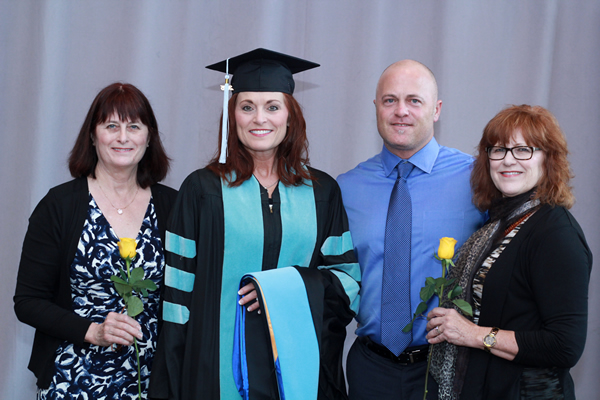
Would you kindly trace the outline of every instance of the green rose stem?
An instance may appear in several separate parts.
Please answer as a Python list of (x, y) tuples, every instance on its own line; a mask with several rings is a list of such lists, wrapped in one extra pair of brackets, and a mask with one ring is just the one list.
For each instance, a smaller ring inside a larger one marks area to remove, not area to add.
[[(428, 308), (427, 303), (436, 294), (439, 301), (439, 307), (444, 307), (445, 301), (450, 301), (465, 315), (472, 316), (472, 308), (470, 304), (464, 300), (456, 298), (462, 293), (462, 287), (456, 284), (455, 279), (446, 280), (446, 276), (450, 265), (454, 265), (452, 260), (454, 256), (454, 248), (457, 240), (448, 237), (440, 238), (440, 245), (438, 249), (438, 254), (434, 254), (434, 258), (442, 262), (442, 276), (438, 278), (427, 277), (425, 283), (420, 292), (421, 303), (418, 305), (411, 322), (404, 327), (402, 331), (405, 333), (411, 332), (415, 319), (426, 317), (425, 314)], [(429, 348), (428, 360), (425, 381), (424, 400), (426, 399), (427, 394), (428, 378), (430, 369), (433, 346), (432, 343)], [(449, 288), (448, 299), (444, 301), (444, 286)]]
[[(150, 279), (144, 279), (144, 271), (142, 266), (131, 269), (131, 262), (136, 256), (136, 240), (128, 238), (122, 238), (118, 243), (119, 250), (121, 257), (125, 261), (126, 267), (126, 272), (122, 267), (119, 271), (119, 274), (111, 276), (113, 283), (118, 294), (122, 297), (128, 316), (134, 318), (144, 311), (144, 305), (141, 297), (148, 298), (148, 291), (153, 291), (157, 289), (156, 284)], [(139, 397), (141, 400), (141, 370), (139, 354), (139, 349), (137, 344), (137, 340), (134, 336), (134, 345), (136, 352), (138, 375), (138, 389)]]
[[(423, 400), (427, 400), (426, 399), (428, 392), (428, 380), (431, 362), (433, 348), (434, 344), (430, 344), (429, 349), (427, 364), (426, 374), (425, 381), (425, 388), (424, 393)], [(446, 272), (448, 269), (448, 259), (441, 259), (442, 265), (442, 279), (446, 280)], [(439, 304), (441, 307), (442, 303), (442, 295), (444, 291), (444, 284), (440, 285), (440, 290), (438, 294)]]
[[(136, 357), (138, 373), (138, 389), (139, 399), (141, 399), (141, 372), (139, 355), (139, 351), (137, 343), (137, 340), (134, 336), (134, 345), (136, 353)], [(130, 258), (126, 258), (125, 260), (127, 269), (127, 276), (129, 282), (131, 280), (130, 269), (131, 262)]]

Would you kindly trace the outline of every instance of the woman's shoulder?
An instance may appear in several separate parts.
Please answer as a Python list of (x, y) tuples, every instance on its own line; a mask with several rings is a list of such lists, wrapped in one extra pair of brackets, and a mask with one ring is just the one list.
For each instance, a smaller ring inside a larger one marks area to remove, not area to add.
[(170, 212), (172, 208), (176, 201), (177, 197), (178, 191), (168, 186), (158, 183), (151, 186), (151, 190), (153, 201), (156, 207), (157, 212), (160, 219), (160, 215), (167, 216)]
[(536, 212), (537, 216), (535, 218), (538, 229), (550, 229), (554, 227), (558, 228), (563, 227), (571, 227), (581, 232), (581, 227), (569, 210), (561, 206), (551, 206), (546, 204), (541, 206), (539, 210)]
[(170, 199), (174, 199), (177, 195), (178, 191), (166, 185), (159, 183), (157, 183), (153, 185), (152, 184), (151, 189), (153, 196), (163, 196)]
[(321, 182), (321, 181), (325, 183), (326, 184), (333, 185), (337, 185), (336, 181), (335, 180), (332, 176), (325, 172), (321, 170), (308, 166), (307, 167), (311, 175), (316, 181)]
[(221, 195), (221, 182), (220, 177), (206, 167), (194, 171), (185, 178), (181, 186), (179, 191), (185, 194), (189, 194), (190, 192), (198, 194), (206, 194)]
[(87, 183), (87, 178), (76, 178), (53, 187), (48, 192), (39, 203), (60, 203), (67, 202), (71, 199), (79, 199), (81, 195), (86, 195), (89, 191)]
[(47, 224), (61, 224), (72, 219), (74, 217), (84, 217), (88, 196), (89, 191), (86, 178), (77, 178), (72, 180), (58, 185), (50, 189), (47, 193), (37, 204), (30, 217), (30, 223)]
[(340, 192), (339, 186), (337, 182), (332, 176), (325, 172), (308, 166), (309, 171), (311, 175), (314, 179), (312, 185), (315, 191), (315, 195), (319, 197), (319, 193), (323, 198), (330, 199), (333, 195), (338, 196)]
[(545, 246), (551, 246), (559, 242), (561, 246), (573, 246), (589, 250), (585, 235), (581, 227), (573, 215), (565, 207), (557, 206), (543, 205), (531, 218), (533, 223), (531, 227), (530, 236), (534, 243)]
[(81, 177), (83, 178), (75, 178), (69, 181), (60, 184), (50, 189), (48, 192), (56, 196), (73, 194), (74, 192), (78, 192), (82, 190), (87, 190), (88, 188), (87, 182), (87, 178)]

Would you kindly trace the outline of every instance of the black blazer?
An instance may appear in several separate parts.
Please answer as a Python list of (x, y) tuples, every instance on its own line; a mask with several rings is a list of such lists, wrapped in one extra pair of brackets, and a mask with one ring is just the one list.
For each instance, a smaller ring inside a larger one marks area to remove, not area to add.
[[(15, 312), (19, 320), (36, 328), (32, 352), (28, 368), (37, 376), (37, 387), (44, 388), (49, 387), (54, 369), (54, 361), (56, 349), (65, 340), (80, 346), (85, 346), (84, 337), (92, 321), (81, 317), (72, 312), (72, 306), (69, 272), (87, 215), (89, 191), (86, 178), (78, 178), (53, 188), (48, 193), (38, 204), (30, 217), (28, 229), (24, 240), (18, 274), (14, 302)], [(151, 186), (152, 195), (163, 245), (165, 238), (165, 228), (171, 205), (175, 200), (178, 191), (160, 184)]]
[(588, 306), (588, 287), (592, 264), (592, 255), (579, 224), (565, 208), (544, 205), (532, 215), (504, 250), (485, 278), (479, 325), (515, 331), (519, 351), (513, 361), (505, 360), (478, 349), (470, 349), (468, 369), (463, 386), (461, 399), (518, 399), (521, 375), (525, 367), (556, 367), (566, 399), (575, 399), (573, 383), (569, 371), (578, 361), (583, 351), (586, 339)]

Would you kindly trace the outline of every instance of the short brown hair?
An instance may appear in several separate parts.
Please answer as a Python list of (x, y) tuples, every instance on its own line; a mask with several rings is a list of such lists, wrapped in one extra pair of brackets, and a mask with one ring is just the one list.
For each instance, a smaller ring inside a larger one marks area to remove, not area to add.
[(72, 176), (76, 178), (90, 176), (96, 179), (95, 170), (98, 160), (97, 153), (92, 141), (97, 125), (107, 121), (115, 112), (122, 121), (139, 121), (148, 127), (148, 147), (137, 168), (137, 183), (144, 188), (163, 180), (169, 171), (170, 160), (166, 153), (161, 140), (156, 119), (149, 101), (141, 91), (131, 84), (117, 82), (110, 85), (101, 90), (95, 98), (91, 105), (69, 157), (69, 169)]
[[(285, 104), (289, 114), (287, 131), (285, 137), (278, 147), (276, 154), (276, 166), (280, 181), (285, 185), (292, 186), (298, 186), (302, 184), (304, 179), (313, 180), (308, 171), (303, 167), (309, 164), (308, 151), (308, 142), (306, 134), (306, 123), (300, 106), (293, 96), (283, 93)], [(254, 169), (254, 162), (252, 156), (244, 146), (237, 135), (237, 126), (235, 118), (235, 109), (238, 94), (236, 93), (230, 99), (228, 105), (229, 127), (228, 145), (227, 147), (228, 153), (225, 165), (218, 162), (220, 152), (222, 131), (219, 131), (219, 144), (216, 154), (209, 163), (208, 168), (216, 174), (227, 181), (231, 187), (239, 186), (251, 177)], [(232, 171), (237, 175), (232, 180)]]
[(490, 175), (490, 167), (486, 149), (488, 147), (509, 143), (516, 129), (520, 130), (527, 145), (541, 148), (544, 153), (543, 169), (544, 173), (539, 183), (534, 197), (540, 200), (542, 204), (571, 208), (575, 201), (569, 182), (572, 175), (567, 157), (568, 152), (566, 139), (555, 117), (546, 109), (540, 106), (520, 105), (512, 105), (499, 112), (485, 127), (478, 149), (478, 153), (471, 176), (471, 183), (473, 191), (473, 202), (481, 211), (489, 208), (494, 199), (502, 197), (502, 193), (495, 187)]

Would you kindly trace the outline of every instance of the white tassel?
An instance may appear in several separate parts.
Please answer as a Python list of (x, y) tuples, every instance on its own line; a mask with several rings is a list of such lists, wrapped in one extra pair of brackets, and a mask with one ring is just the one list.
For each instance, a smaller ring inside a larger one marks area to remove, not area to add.
[(224, 91), (223, 102), (223, 107), (222, 132), (221, 150), (220, 152), (219, 163), (223, 164), (226, 163), (227, 152), (228, 132), (228, 103), (230, 96), (230, 91), (233, 90), (229, 82), (230, 76), (228, 73), (228, 65), (229, 57), (226, 61), (226, 67), (225, 84), (220, 87)]

